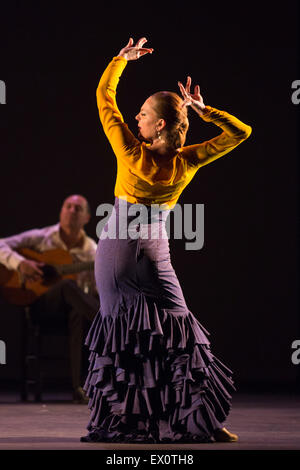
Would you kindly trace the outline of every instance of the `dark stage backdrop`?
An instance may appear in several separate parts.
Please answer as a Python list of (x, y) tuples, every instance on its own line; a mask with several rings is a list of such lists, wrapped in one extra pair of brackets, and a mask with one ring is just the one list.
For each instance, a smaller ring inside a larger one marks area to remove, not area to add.
[[(298, 1), (261, 4), (229, 2), (230, 7), (214, 2), (163, 2), (133, 3), (120, 7), (118, 2), (104, 7), (104, 2), (10, 2), (1, 5), (0, 79), (6, 84), (6, 104), (0, 106), (1, 204), (0, 237), (56, 223), (61, 202), (68, 194), (81, 193), (90, 200), (93, 216), (87, 228), (88, 234), (96, 239), (96, 226), (100, 219), (95, 216), (96, 207), (103, 202), (112, 202), (116, 170), (115, 158), (99, 122), (95, 94), (99, 78), (108, 63), (128, 41), (130, 35), (136, 40), (145, 35), (155, 53), (127, 65), (118, 90), (118, 104), (130, 129), (137, 131), (135, 116), (144, 100), (158, 90), (178, 91), (177, 80), (185, 81), (187, 75), (200, 84), (205, 103), (232, 113), (254, 128), (251, 137), (230, 154), (201, 169), (181, 197), (179, 203), (205, 204), (205, 245), (200, 251), (186, 251), (184, 240), (171, 240), (172, 259), (191, 311), (210, 332), (213, 351), (233, 369), (238, 384), (294, 384), (300, 367), (291, 363), (292, 341), (300, 339), (297, 296), (298, 276), (297, 221), (298, 143), (299, 107), (292, 102), (292, 83), (300, 77), (298, 66)], [(19, 335), (15, 333), (16, 321), (2, 309), (0, 316), (0, 337), (7, 345), (7, 365), (0, 365), (1, 378), (11, 378), (17, 375)], [(219, 133), (218, 128), (202, 121), (190, 109), (190, 128), (187, 145), (211, 138)]]

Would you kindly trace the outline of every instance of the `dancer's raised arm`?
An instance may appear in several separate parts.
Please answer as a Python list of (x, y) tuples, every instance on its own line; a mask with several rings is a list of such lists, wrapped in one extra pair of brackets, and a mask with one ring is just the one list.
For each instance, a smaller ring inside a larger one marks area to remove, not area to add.
[(100, 119), (105, 133), (117, 157), (126, 157), (132, 153), (132, 149), (140, 143), (128, 128), (127, 124), (125, 123), (122, 115), (118, 108), (116, 100), (116, 92), (120, 77), (126, 66), (128, 61), (138, 59), (148, 53), (152, 53), (153, 49), (141, 47), (147, 42), (146, 38), (141, 38), (134, 47), (132, 37), (129, 42), (109, 64), (101, 77), (97, 90), (96, 96)]
[(191, 77), (188, 76), (185, 88), (182, 83), (178, 82), (179, 87), (184, 100), (183, 106), (190, 106), (202, 118), (208, 122), (212, 122), (221, 128), (224, 131), (219, 135), (208, 141), (198, 144), (185, 147), (184, 151), (190, 162), (197, 166), (203, 166), (228, 153), (249, 137), (252, 131), (252, 128), (227, 112), (218, 110), (210, 106), (205, 106), (203, 98), (200, 93), (200, 88), (198, 84), (194, 88), (194, 93), (191, 93)]

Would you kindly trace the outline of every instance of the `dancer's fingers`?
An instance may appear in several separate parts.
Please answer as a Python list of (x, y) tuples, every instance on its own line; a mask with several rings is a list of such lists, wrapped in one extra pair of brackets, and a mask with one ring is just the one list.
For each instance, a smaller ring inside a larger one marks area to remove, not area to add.
[(142, 38), (141, 38), (137, 41), (136, 46), (138, 48), (142, 48), (142, 47), (147, 41), (148, 40), (144, 37)]
[(153, 49), (151, 48), (141, 48), (137, 51), (140, 52), (140, 55), (143, 55), (147, 53), (152, 53), (153, 51)]
[(184, 98), (184, 94), (183, 90), (184, 88), (181, 82), (178, 81), (178, 85), (181, 93)]
[(194, 94), (198, 96), (200, 96), (200, 86), (198, 85), (196, 85), (194, 89)]
[(187, 93), (190, 93), (191, 81), (191, 77), (189, 76), (188, 75), (186, 85), (186, 89)]
[(181, 92), (184, 99), (187, 99), (188, 97), (188, 95), (186, 89), (181, 82), (178, 82), (179, 87)]
[(124, 47), (131, 47), (132, 46), (134, 41), (133, 42), (133, 38), (130, 38), (128, 44)]

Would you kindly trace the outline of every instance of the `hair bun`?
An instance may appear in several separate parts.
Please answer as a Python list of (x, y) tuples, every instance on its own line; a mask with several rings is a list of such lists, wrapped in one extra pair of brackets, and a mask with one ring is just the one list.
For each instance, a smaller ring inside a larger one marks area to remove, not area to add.
[(188, 110), (187, 106), (183, 106), (183, 100), (179, 95), (173, 92), (163, 91), (155, 93), (152, 97), (154, 98), (154, 108), (159, 118), (165, 119), (166, 125), (165, 129), (167, 136), (168, 143), (175, 148), (179, 148), (184, 145), (189, 124), (187, 114)]

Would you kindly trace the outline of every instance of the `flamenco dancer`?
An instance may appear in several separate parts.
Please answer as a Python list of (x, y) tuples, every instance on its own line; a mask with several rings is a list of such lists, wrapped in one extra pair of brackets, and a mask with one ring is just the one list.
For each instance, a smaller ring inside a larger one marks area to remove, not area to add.
[[(233, 442), (239, 439), (225, 428), (224, 423), (231, 406), (231, 393), (234, 389), (231, 372), (211, 351), (206, 331), (188, 308), (178, 280), (171, 263), (165, 224), (167, 218), (183, 190), (201, 167), (228, 153), (250, 136), (252, 128), (230, 114), (205, 105), (198, 84), (191, 93), (191, 77), (187, 79), (186, 86), (178, 82), (183, 99), (175, 93), (166, 91), (155, 93), (146, 100), (136, 118), (139, 130), (139, 140), (129, 130), (116, 104), (116, 88), (128, 61), (140, 59), (145, 54), (152, 53), (153, 49), (143, 47), (147, 40), (143, 37), (135, 44), (131, 37), (129, 42), (110, 63), (102, 75), (97, 91), (97, 100), (102, 126), (116, 156), (118, 165), (114, 210), (102, 232), (96, 253), (95, 272), (101, 307), (91, 326), (86, 342), (90, 350), (90, 367), (84, 388), (89, 398), (90, 418), (87, 435), (80, 439), (84, 442)], [(196, 145), (184, 146), (189, 124), (187, 114), (188, 105), (205, 121), (212, 122), (223, 131), (214, 138)], [(136, 222), (136, 208), (147, 213), (142, 222)], [(160, 206), (157, 212), (151, 210), (152, 205)]]

